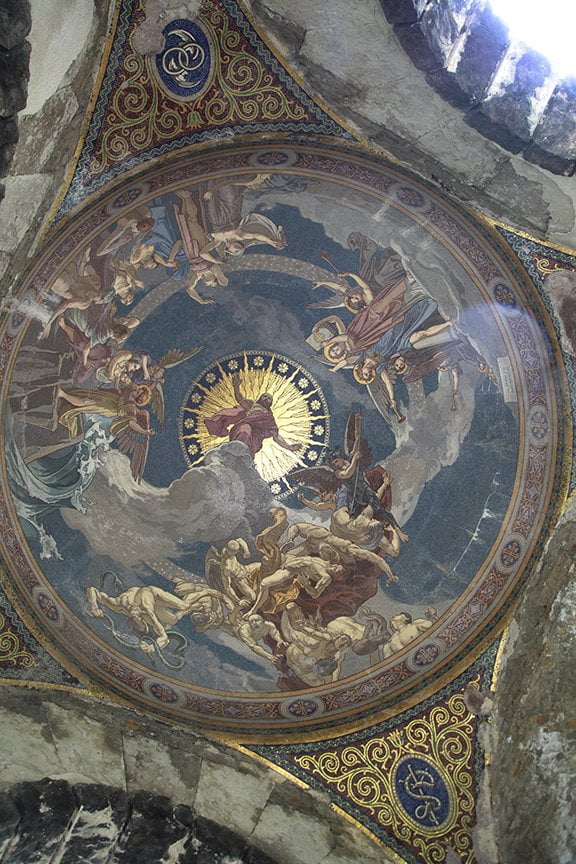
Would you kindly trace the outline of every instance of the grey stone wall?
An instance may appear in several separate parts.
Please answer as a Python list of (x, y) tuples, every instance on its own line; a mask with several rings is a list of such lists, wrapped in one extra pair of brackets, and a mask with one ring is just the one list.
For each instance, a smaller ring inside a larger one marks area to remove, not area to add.
[(534, 575), (513, 619), (503, 657), (496, 695), (491, 757), (493, 823), (502, 864), (572, 864), (576, 859), (576, 798), (574, 791), (576, 772), (576, 689), (574, 685), (576, 664), (576, 586), (574, 580), (576, 569), (576, 502), (574, 498), (549, 542), (538, 571)]
[[(506, 40), (493, 29), (491, 38), (481, 43), (480, 36), (487, 31), (481, 22), (459, 69), (460, 80), (442, 88), (437, 75), (445, 51), (451, 50), (457, 31), (446, 14), (443, 29), (437, 30), (431, 17), (422, 19), (440, 46), (438, 58), (422, 52), (425, 37), (413, 44), (412, 55), (421, 58), (419, 70), (399, 40), (415, 40), (416, 28), (405, 19), (413, 0), (391, 0), (389, 7), (396, 12), (389, 22), (378, 0), (247, 0), (255, 20), (300, 77), (309, 94), (320, 98), (369, 143), (489, 216), (553, 242), (576, 247), (575, 184), (572, 177), (556, 176), (504, 148), (518, 139), (512, 149), (518, 152), (527, 144), (518, 124), (505, 140), (491, 141), (473, 127), (484, 125), (483, 131), (496, 129), (494, 118), (513, 115), (509, 104), (495, 93), (488, 98), (488, 86), (506, 49)], [(527, 61), (518, 64), (518, 82), (513, 74), (511, 101), (518, 105), (517, 91), (524, 78), (533, 89), (545, 73), (537, 64)], [(557, 120), (567, 103), (559, 90), (552, 98), (547, 116), (557, 130)], [(431, 3), (415, 0), (419, 14), (428, 8), (445, 8), (448, 0)], [(573, 131), (568, 123), (565, 133), (573, 138)], [(541, 135), (550, 135), (546, 131), (544, 114)]]
[(5, 83), (0, 89), (0, 176), (4, 176), (4, 199), (0, 205), (0, 276), (3, 292), (9, 290), (26, 269), (35, 250), (42, 224), (65, 178), (77, 145), (101, 58), (114, 0), (0, 0), (0, 32), (6, 45), (0, 44), (0, 77)]
[(426, 73), (426, 81), (444, 98), (464, 112), (465, 122), (512, 153), (522, 153), (524, 158), (554, 173), (572, 176), (576, 168), (576, 83), (571, 79), (562, 79), (543, 55), (513, 40), (506, 26), (483, 0), (381, 0), (383, 9), (399, 40), (417, 67)]
[[(197, 836), (205, 843), (216, 829), (231, 846), (227, 853), (252, 864), (259, 864), (260, 859), (250, 860), (251, 848), (285, 864), (390, 864), (390, 858), (358, 828), (332, 808), (328, 795), (300, 786), (245, 753), (186, 730), (153, 721), (129, 710), (84, 699), (72, 693), (4, 686), (0, 690), (0, 726), (4, 743), (0, 750), (0, 793), (20, 783), (37, 783), (47, 777), (79, 788), (96, 783), (122, 792), (113, 822), (120, 825), (127, 795), (139, 824), (146, 820), (146, 807), (152, 807), (150, 796), (160, 796), (165, 819), (177, 820), (169, 844), (191, 838), (189, 821), (193, 818)], [(52, 834), (54, 845), (63, 821), (71, 824), (78, 805), (69, 787), (49, 786), (58, 800), (64, 801), (65, 812)], [(11, 807), (0, 800), (0, 823), (4, 817), (10, 838), (14, 833), (14, 813), (3, 816)], [(2, 858), (2, 864), (28, 864), (28, 860), (63, 862), (58, 858)], [(178, 862), (178, 857), (164, 859), (159, 852), (158, 857), (140, 858), (140, 864), (161, 862)], [(211, 859), (198, 859), (199, 864), (210, 864)], [(118, 858), (126, 864), (134, 859)], [(0, 851), (2, 845), (2, 829), (0, 824)]]
[[(29, 66), (30, 44), (27, 39), (31, 24), (30, 8), (28, 0), (0, 0), (0, 177), (5, 176), (13, 156), (18, 137), (17, 114), (26, 105), (27, 87), (29, 75)], [(0, 198), (3, 194), (5, 188), (0, 185)]]

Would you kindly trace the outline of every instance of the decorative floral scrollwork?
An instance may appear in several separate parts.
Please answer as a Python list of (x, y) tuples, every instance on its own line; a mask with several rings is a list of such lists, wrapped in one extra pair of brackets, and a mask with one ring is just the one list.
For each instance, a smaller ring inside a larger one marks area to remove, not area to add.
[(535, 259), (536, 267), (539, 273), (544, 276), (554, 272), (569, 269), (571, 268), (559, 261), (547, 256), (537, 257)]
[(445, 859), (447, 844), (462, 856), (462, 861), (469, 864), (473, 861), (471, 834), (474, 817), (473, 749), (475, 734), (474, 719), (466, 709), (461, 693), (456, 693), (444, 703), (433, 708), (425, 714), (379, 737), (337, 748), (297, 756), (295, 760), (299, 767), (320, 779), (338, 794), (350, 801), (428, 863), (435, 864)]
[(20, 637), (14, 632), (10, 628), (5, 616), (0, 611), (0, 666), (8, 667), (29, 668), (37, 664), (33, 654), (24, 644)]
[[(128, 44), (118, 74), (118, 80), (106, 109), (104, 123), (96, 139), (88, 174), (95, 176), (136, 155), (202, 129), (206, 131), (243, 124), (278, 122), (301, 123), (307, 116), (305, 108), (255, 53), (231, 18), (218, 5), (207, 2), (197, 20), (199, 29), (206, 33), (214, 52), (208, 86), (201, 85), (196, 99), (194, 70), (208, 65), (207, 49), (196, 40), (184, 38), (184, 31), (156, 58), (145, 58)], [(165, 31), (169, 37), (180, 32), (169, 25)]]

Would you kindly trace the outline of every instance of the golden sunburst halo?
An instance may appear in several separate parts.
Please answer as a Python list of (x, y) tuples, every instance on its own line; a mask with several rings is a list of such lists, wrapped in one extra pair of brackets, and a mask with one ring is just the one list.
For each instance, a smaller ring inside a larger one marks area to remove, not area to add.
[(292, 491), (288, 474), (298, 467), (310, 467), (321, 463), (329, 441), (330, 421), (327, 402), (317, 382), (302, 365), (284, 356), (268, 351), (248, 350), (221, 358), (205, 369), (192, 384), (181, 408), (179, 426), (179, 437), (185, 457), (191, 467), (200, 465), (209, 451), (227, 441), (229, 436), (219, 437), (208, 432), (205, 421), (220, 411), (231, 408), (237, 404), (232, 380), (237, 377), (244, 398), (255, 401), (266, 392), (272, 396), (272, 412), (282, 438), (289, 443), (301, 445), (297, 453), (286, 450), (271, 438), (265, 438), (261, 449), (255, 454), (254, 462), (257, 472), (269, 485), (276, 497), (283, 497)]

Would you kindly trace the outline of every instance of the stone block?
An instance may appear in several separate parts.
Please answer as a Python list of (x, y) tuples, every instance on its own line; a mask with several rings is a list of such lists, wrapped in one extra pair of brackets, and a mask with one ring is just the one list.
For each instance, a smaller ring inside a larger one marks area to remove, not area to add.
[(130, 815), (122, 830), (116, 847), (108, 860), (108, 864), (141, 864), (145, 862), (178, 861), (191, 835), (190, 824), (183, 824), (178, 817), (176, 810), (168, 798), (151, 795), (146, 792), (139, 792), (132, 795)]
[(6, 849), (17, 829), (21, 818), (20, 813), (9, 794), (4, 793), (0, 793), (0, 861), (3, 861)]
[(425, 0), (380, 0), (384, 12), (388, 21), (392, 24), (411, 24), (417, 21), (425, 5)]
[(563, 82), (556, 88), (543, 113), (539, 123), (533, 133), (533, 143), (553, 155), (566, 159), (576, 159), (576, 80)]
[(11, 789), (11, 798), (21, 815), (16, 839), (11, 845), (3, 864), (42, 864), (50, 860), (56, 851), (76, 809), (76, 802), (68, 782), (46, 779), (35, 783), (26, 783), (18, 784)]
[(421, 28), (434, 55), (441, 64), (445, 65), (459, 36), (461, 28), (459, 17), (454, 14), (451, 0), (433, 0), (426, 8), (422, 15), (421, 22)]
[(123, 746), (126, 786), (129, 792), (144, 788), (156, 794), (169, 796), (174, 803), (194, 804), (201, 762), (200, 758), (188, 752), (170, 747), (158, 739), (123, 734)]
[(412, 24), (394, 24), (394, 31), (405, 51), (417, 68), (427, 72), (435, 69), (442, 68), (442, 64), (433, 50), (430, 46), (423, 30), (421, 22), (418, 21)]
[(472, 103), (470, 96), (460, 87), (453, 72), (449, 72), (444, 68), (430, 71), (426, 73), (426, 81), (445, 101), (456, 108), (462, 109), (466, 109), (470, 107)]
[(469, 31), (455, 72), (457, 83), (471, 98), (475, 102), (482, 99), (497, 69), (509, 43), (507, 28), (488, 6), (474, 15), (469, 24)]
[(495, 123), (526, 142), (530, 141), (533, 131), (546, 108), (550, 94), (551, 68), (546, 58), (534, 51), (527, 51), (519, 56), (513, 52), (508, 52), (503, 62), (502, 79), (500, 84), (495, 80), (490, 89), (490, 95), (482, 102), (481, 111)]
[(19, 145), (16, 149), (11, 167), (11, 174), (26, 174), (43, 171), (51, 159), (64, 169), (77, 139), (80, 121), (78, 101), (72, 87), (65, 87), (58, 90), (45, 104), (42, 110), (31, 116), (19, 116)]
[[(47, 725), (41, 715), (41, 705), (38, 712), (38, 717), (28, 716), (7, 705), (0, 707), (0, 726), (2, 730), (3, 739), (10, 742), (10, 747), (3, 747), (0, 751), (0, 783), (3, 788), (17, 782), (28, 780), (38, 780), (51, 774), (59, 766), (57, 753)], [(30, 712), (34, 710), (34, 699), (30, 697)], [(31, 742), (36, 742), (38, 746), (31, 746)]]
[(526, 144), (525, 140), (516, 135), (505, 127), (494, 121), (488, 116), (484, 112), (481, 107), (476, 107), (467, 112), (464, 117), (465, 120), (468, 125), (479, 132), (487, 138), (514, 154), (521, 152)]
[(46, 715), (60, 763), (60, 776), (69, 776), (75, 779), (101, 783), (124, 788), (124, 773), (121, 732), (115, 725), (109, 725), (88, 717), (77, 710), (68, 710), (54, 704), (48, 704)]
[(204, 851), (212, 850), (214, 852), (218, 852), (230, 858), (242, 859), (246, 850), (246, 842), (240, 835), (230, 829), (225, 825), (217, 823), (202, 817), (198, 817), (195, 826), (195, 835), (197, 839), (202, 845)]
[(30, 30), (31, 26), (31, 13), (29, 0), (3, 0), (0, 4), (0, 47), (5, 50), (9, 51), (17, 45), (24, 41)]
[(0, 117), (8, 117), (16, 113), (25, 107), (27, 95), (27, 84), (29, 76), (29, 60), (31, 48), (29, 42), (22, 42), (9, 51), (0, 49)]
[(523, 156), (527, 161), (537, 165), (556, 175), (573, 176), (576, 171), (576, 160), (572, 159), (565, 159), (559, 156), (554, 155), (548, 151), (532, 143), (523, 152)]
[(245, 860), (246, 864), (277, 864), (277, 858), (275, 859), (271, 858), (267, 855), (254, 847), (250, 847), (246, 855)]
[(289, 56), (297, 57), (301, 49), (305, 39), (306, 31), (283, 15), (272, 9), (263, 2), (259, 0), (254, 0), (252, 7), (253, 13), (266, 21), (266, 33), (274, 39), (279, 44), (283, 46), (283, 52)]
[(26, 114), (35, 114), (63, 83), (67, 73), (88, 44), (95, 13), (95, 5), (93, 0), (35, 0), (33, 7), (32, 27), (30, 35), (32, 50), (30, 61), (30, 78), (27, 104), (22, 113)]
[(232, 767), (203, 759), (195, 802), (195, 808), (198, 815), (226, 825), (244, 836), (251, 834), (276, 780), (265, 772), (254, 774), (239, 771)]
[(507, 159), (501, 163), (500, 168), (486, 185), (487, 192), (496, 200), (500, 201), (515, 212), (522, 213), (525, 226), (529, 224), (539, 231), (545, 231), (549, 218), (549, 210), (542, 177), (533, 167), (519, 159), (515, 160)]
[(264, 809), (250, 840), (266, 853), (273, 857), (276, 850), (282, 849), (284, 864), (318, 864), (325, 859), (335, 846), (328, 822), (318, 820), (315, 816), (288, 809), (277, 804), (268, 803)]
[(51, 187), (53, 182), (50, 176), (42, 174), (34, 174), (5, 178), (5, 197), (1, 207), (0, 230), (0, 252), (11, 252), (15, 250), (26, 234), (32, 223)]
[(0, 176), (3, 177), (6, 175), (14, 154), (18, 140), (18, 127), (16, 118), (12, 117), (4, 118), (0, 117)]

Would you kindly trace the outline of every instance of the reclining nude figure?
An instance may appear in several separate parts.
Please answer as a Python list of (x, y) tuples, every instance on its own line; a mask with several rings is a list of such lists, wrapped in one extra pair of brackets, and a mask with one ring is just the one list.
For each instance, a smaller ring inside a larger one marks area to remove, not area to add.
[(291, 556), (298, 556), (304, 553), (308, 555), (319, 555), (325, 558), (329, 557), (345, 566), (355, 565), (360, 561), (365, 561), (373, 565), (386, 574), (388, 584), (397, 581), (397, 578), (383, 557), (358, 545), (350, 540), (339, 537), (324, 527), (308, 523), (296, 523), (290, 526), (287, 536), (289, 542), (299, 536), (303, 538), (304, 542), (287, 553), (288, 560)]
[(205, 598), (210, 597), (224, 601), (223, 595), (219, 592), (202, 585), (200, 589), (182, 599), (161, 588), (154, 586), (132, 587), (114, 597), (92, 586), (87, 588), (88, 612), (93, 617), (105, 617), (102, 607), (127, 617), (130, 628), (140, 638), (139, 647), (148, 654), (155, 650), (153, 642), (143, 641), (143, 637), (153, 633), (156, 637), (155, 644), (161, 650), (169, 644), (169, 636), (165, 629), (175, 624), (183, 618), (196, 612), (205, 613)]
[(249, 614), (253, 614), (266, 604), (271, 593), (280, 589), (285, 588), (295, 583), (305, 590), (312, 597), (317, 599), (331, 583), (332, 579), (341, 568), (340, 564), (330, 563), (323, 558), (301, 555), (285, 559), (279, 569), (263, 578), (259, 584), (257, 596)]

